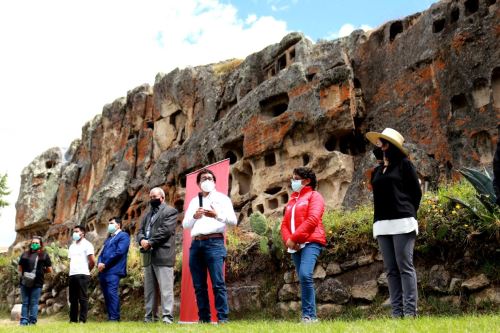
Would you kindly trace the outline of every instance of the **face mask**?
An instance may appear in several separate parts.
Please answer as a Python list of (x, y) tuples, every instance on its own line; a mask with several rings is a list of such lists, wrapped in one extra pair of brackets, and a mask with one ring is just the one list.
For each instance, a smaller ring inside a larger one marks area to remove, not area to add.
[(39, 243), (32, 243), (31, 246), (30, 246), (33, 251), (35, 251), (39, 250), (41, 246), (40, 245)]
[(150, 202), (151, 207), (155, 208), (159, 207), (160, 203), (161, 205), (161, 201), (158, 197), (158, 199), (151, 199)]
[(116, 226), (113, 224), (109, 224), (108, 226), (108, 230), (107, 228), (109, 234), (113, 234), (116, 230)]
[(291, 187), (294, 192), (298, 192), (302, 189), (303, 185), (302, 184), (302, 180), (298, 180), (292, 179), (291, 182)]
[(72, 235), (72, 239), (75, 241), (79, 241), (81, 238), (80, 234), (76, 232), (75, 231)]
[(215, 189), (215, 185), (214, 181), (210, 180), (204, 180), (200, 185), (201, 189), (205, 192), (211, 192)]

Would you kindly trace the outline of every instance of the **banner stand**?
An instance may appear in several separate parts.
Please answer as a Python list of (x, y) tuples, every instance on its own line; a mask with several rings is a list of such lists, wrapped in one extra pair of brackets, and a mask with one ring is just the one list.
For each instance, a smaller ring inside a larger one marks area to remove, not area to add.
[[(178, 324), (189, 324), (198, 323), (198, 309), (196, 303), (196, 299), (189, 266), (189, 251), (191, 243), (191, 229), (183, 230), (183, 237), (182, 272), (180, 302), (180, 311)], [(204, 167), (214, 173), (216, 178), (216, 190), (221, 193), (228, 194), (229, 188), (229, 171), (230, 167), (229, 158)], [(197, 196), (200, 190), (196, 182), (196, 177), (199, 171), (198, 170), (186, 175), (186, 192), (184, 202), (184, 211), (186, 211), (191, 200)], [(213, 292), (209, 274), (207, 274), (208, 291), (210, 304), (212, 323), (216, 323), (217, 319)]]

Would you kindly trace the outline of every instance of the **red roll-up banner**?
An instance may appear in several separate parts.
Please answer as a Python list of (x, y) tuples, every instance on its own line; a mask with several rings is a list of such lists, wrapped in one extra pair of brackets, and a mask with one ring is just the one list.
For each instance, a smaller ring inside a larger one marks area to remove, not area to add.
[[(183, 234), (182, 276), (181, 284), (180, 307), (180, 314), (179, 323), (194, 323), (198, 322), (198, 309), (196, 303), (196, 299), (189, 266), (189, 251), (191, 243), (191, 229), (184, 229)], [(216, 177), (216, 190), (221, 193), (228, 194), (229, 186), (229, 158), (205, 167), (213, 172)], [(191, 200), (198, 195), (200, 190), (196, 182), (196, 177), (199, 170), (186, 175), (186, 191), (184, 203), (184, 211), (186, 211)], [(208, 274), (208, 289), (212, 319), (212, 323), (217, 321), (214, 298), (212, 290), (212, 285)]]

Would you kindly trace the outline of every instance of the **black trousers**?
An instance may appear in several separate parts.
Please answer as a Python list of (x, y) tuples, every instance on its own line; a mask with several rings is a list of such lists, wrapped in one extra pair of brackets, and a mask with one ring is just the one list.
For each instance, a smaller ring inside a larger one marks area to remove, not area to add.
[(90, 276), (81, 274), (69, 276), (69, 290), (70, 312), (70, 322), (86, 322), (87, 318), (88, 308), (88, 288)]

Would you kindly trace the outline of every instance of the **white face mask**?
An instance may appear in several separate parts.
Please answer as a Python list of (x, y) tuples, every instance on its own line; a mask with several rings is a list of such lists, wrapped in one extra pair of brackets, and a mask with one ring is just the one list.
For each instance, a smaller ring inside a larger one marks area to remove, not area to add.
[(214, 181), (210, 180), (204, 180), (200, 185), (200, 187), (203, 191), (208, 193), (213, 191), (214, 189), (215, 191), (215, 185)]
[(303, 180), (298, 180), (292, 179), (291, 182), (291, 187), (294, 192), (301, 192), (299, 191), (303, 188), (302, 181)]

